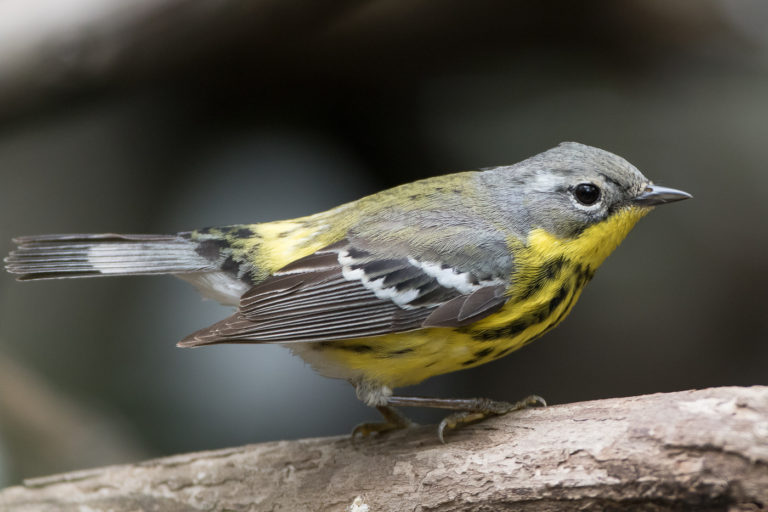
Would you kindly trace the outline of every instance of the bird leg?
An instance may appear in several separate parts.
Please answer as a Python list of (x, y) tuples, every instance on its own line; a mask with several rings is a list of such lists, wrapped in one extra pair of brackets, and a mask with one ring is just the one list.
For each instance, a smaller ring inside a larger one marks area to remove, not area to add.
[(388, 431), (406, 428), (417, 425), (404, 415), (392, 407), (385, 405), (380, 405), (375, 407), (382, 415), (386, 421), (384, 422), (367, 422), (359, 424), (353, 429), (352, 436), (354, 438), (358, 435), (365, 437), (375, 432), (380, 434)]
[(389, 406), (425, 407), (447, 409), (459, 411), (448, 416), (442, 420), (438, 427), (438, 437), (444, 444), (444, 430), (453, 429), (462, 425), (478, 421), (494, 415), (500, 415), (534, 406), (546, 406), (545, 400), (537, 395), (531, 395), (515, 403), (496, 401), (484, 398), (454, 399), (391, 396), (386, 400)]
[(389, 405), (388, 401), (392, 393), (391, 388), (374, 382), (361, 380), (354, 383), (356, 394), (359, 399), (368, 405), (375, 407), (381, 413), (384, 418), (385, 422), (368, 422), (357, 425), (353, 430), (352, 434), (353, 440), (358, 434), (362, 437), (366, 437), (372, 433), (382, 433), (394, 430), (406, 428), (417, 425), (404, 415)]
[(372, 422), (363, 423), (355, 427), (352, 433), (353, 438), (358, 435), (365, 437), (373, 433), (383, 433), (393, 430), (411, 427), (417, 425), (393, 407), (422, 407), (448, 409), (458, 411), (444, 418), (438, 426), (438, 438), (444, 443), (444, 433), (446, 429), (452, 429), (496, 415), (500, 415), (534, 406), (546, 406), (545, 400), (537, 395), (532, 395), (514, 403), (496, 401), (485, 398), (451, 399), (416, 397), (392, 396), (391, 388), (369, 381), (362, 380), (354, 383), (358, 398), (369, 406), (374, 406), (382, 415), (385, 421), (380, 423)]

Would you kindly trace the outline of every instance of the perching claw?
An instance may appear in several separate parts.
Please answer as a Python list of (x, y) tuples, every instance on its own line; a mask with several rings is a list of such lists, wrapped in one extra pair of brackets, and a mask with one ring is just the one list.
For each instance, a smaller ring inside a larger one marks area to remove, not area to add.
[(379, 423), (363, 423), (355, 427), (352, 434), (353, 438), (358, 435), (364, 438), (374, 432), (382, 433), (393, 430), (411, 427), (417, 425), (391, 406), (424, 407), (450, 409), (458, 411), (445, 417), (438, 426), (438, 437), (443, 444), (446, 429), (453, 429), (465, 424), (476, 422), (491, 416), (503, 415), (515, 411), (534, 406), (547, 406), (546, 401), (538, 395), (531, 395), (515, 403), (490, 400), (485, 398), (455, 399), (393, 396), (387, 397), (387, 406), (377, 406), (377, 410), (383, 415), (386, 421)]
[(453, 429), (463, 425), (479, 421), (491, 416), (501, 415), (535, 406), (545, 407), (547, 405), (545, 400), (541, 397), (537, 395), (531, 395), (515, 403), (513, 403), (491, 401), (482, 399), (477, 399), (479, 404), (485, 408), (477, 410), (467, 410), (454, 413), (444, 418), (438, 426), (438, 437), (442, 443), (445, 443), (444, 436), (445, 429)]
[(377, 406), (376, 408), (382, 415), (386, 421), (382, 422), (367, 422), (359, 424), (352, 430), (352, 438), (354, 439), (359, 435), (362, 437), (367, 437), (373, 433), (382, 433), (407, 428), (415, 427), (417, 424), (395, 409), (388, 406)]

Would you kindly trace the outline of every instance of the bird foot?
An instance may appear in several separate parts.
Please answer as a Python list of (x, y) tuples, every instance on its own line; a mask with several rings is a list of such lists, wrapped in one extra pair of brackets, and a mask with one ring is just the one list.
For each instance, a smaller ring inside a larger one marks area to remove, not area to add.
[(376, 406), (386, 421), (382, 422), (367, 422), (357, 425), (352, 432), (352, 438), (361, 437), (367, 437), (373, 433), (382, 434), (390, 431), (413, 427), (418, 425), (394, 408), (387, 406)]
[(440, 441), (444, 444), (445, 442), (444, 435), (447, 430), (452, 430), (461, 426), (479, 421), (491, 416), (497, 416), (524, 409), (535, 406), (546, 406), (546, 401), (538, 395), (531, 395), (519, 401), (514, 403), (494, 401), (483, 399), (477, 399), (477, 408), (461, 411), (451, 414), (443, 419), (439, 425), (437, 434)]

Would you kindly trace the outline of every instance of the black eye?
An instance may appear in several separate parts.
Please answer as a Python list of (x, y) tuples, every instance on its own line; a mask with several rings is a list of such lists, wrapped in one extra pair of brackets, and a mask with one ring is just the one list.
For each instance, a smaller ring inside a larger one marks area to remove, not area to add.
[(581, 203), (585, 205), (593, 205), (599, 200), (601, 191), (597, 186), (591, 183), (581, 183), (576, 186), (573, 191), (575, 198)]

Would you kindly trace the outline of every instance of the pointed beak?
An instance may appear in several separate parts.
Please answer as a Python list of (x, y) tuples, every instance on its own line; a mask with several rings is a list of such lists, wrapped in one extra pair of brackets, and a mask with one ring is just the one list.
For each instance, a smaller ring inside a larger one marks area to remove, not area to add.
[(641, 193), (631, 200), (631, 203), (638, 206), (654, 206), (678, 201), (686, 199), (692, 198), (692, 195), (680, 190), (654, 185), (648, 185)]

